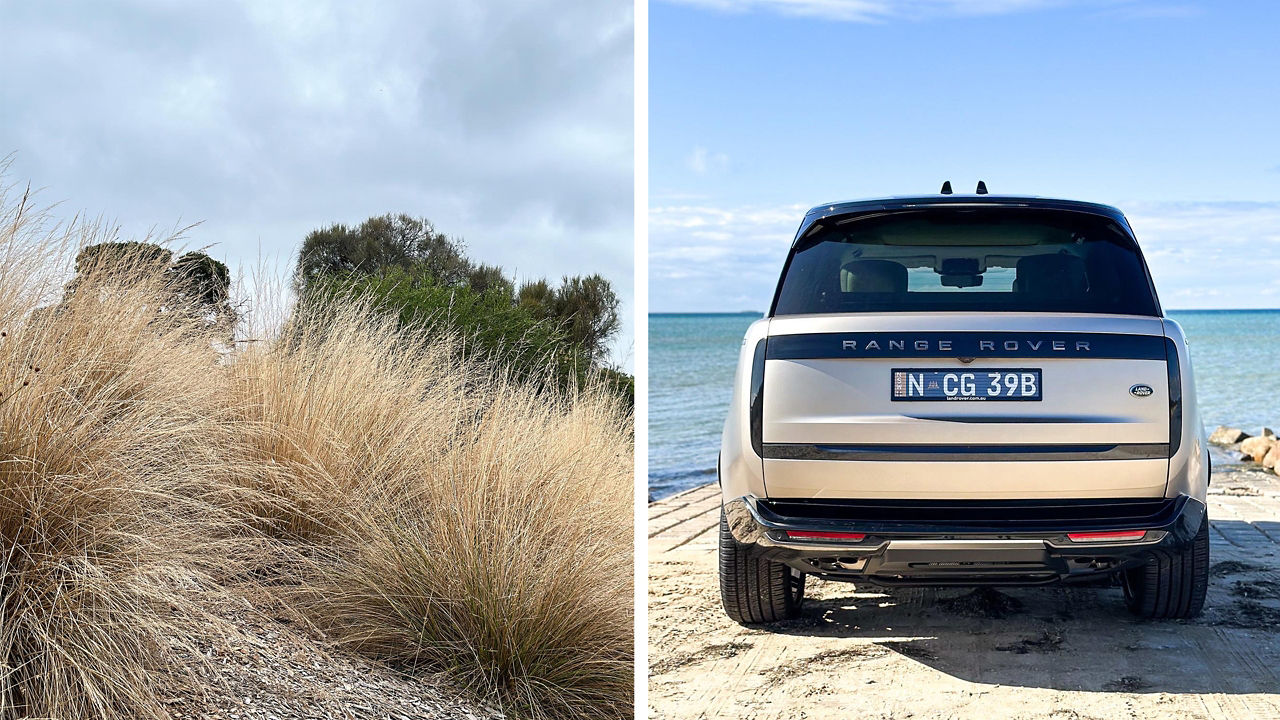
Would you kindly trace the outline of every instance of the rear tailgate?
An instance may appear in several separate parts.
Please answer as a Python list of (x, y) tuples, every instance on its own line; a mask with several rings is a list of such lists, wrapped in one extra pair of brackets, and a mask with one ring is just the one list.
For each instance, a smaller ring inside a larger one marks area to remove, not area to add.
[[(1062, 314), (863, 313), (774, 317), (770, 323), (763, 395), (764, 478), (770, 498), (1087, 498), (1163, 496), (1168, 476), (1169, 406), (1162, 322), (1156, 317)], [(1040, 370), (1038, 399), (1017, 401), (896, 401), (890, 396), (895, 369), (957, 371)], [(1130, 389), (1148, 385), (1150, 395)]]

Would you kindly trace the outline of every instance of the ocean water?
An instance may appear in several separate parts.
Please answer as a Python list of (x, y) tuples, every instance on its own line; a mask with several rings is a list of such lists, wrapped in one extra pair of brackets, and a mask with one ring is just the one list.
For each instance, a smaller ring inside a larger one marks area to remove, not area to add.
[[(649, 495), (654, 499), (715, 480), (715, 465), (741, 341), (747, 327), (762, 315), (755, 313), (736, 314), (651, 314), (649, 318)], [(1280, 429), (1280, 384), (1273, 385), (1280, 359), (1280, 310), (1215, 310), (1207, 311), (1169, 311), (1169, 315), (1183, 326), (1188, 338), (1197, 382), (1198, 400), (1203, 423), (1209, 431), (1220, 424), (1238, 426), (1254, 434), (1264, 425)]]

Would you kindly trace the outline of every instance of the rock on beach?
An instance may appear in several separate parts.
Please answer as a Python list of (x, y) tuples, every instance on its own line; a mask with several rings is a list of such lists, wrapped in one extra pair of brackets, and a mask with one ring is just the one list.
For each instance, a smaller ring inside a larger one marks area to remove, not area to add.
[(1240, 429), (1224, 426), (1218, 426), (1209, 437), (1209, 442), (1214, 444), (1223, 445), (1232, 445), (1252, 437)]
[(1255, 462), (1261, 462), (1276, 444), (1276, 437), (1264, 435), (1262, 436), (1248, 438), (1241, 442), (1240, 446), (1240, 450), (1244, 455), (1248, 456)]
[(1276, 442), (1271, 448), (1261, 461), (1264, 468), (1274, 470), (1279, 462), (1280, 464), (1280, 442)]

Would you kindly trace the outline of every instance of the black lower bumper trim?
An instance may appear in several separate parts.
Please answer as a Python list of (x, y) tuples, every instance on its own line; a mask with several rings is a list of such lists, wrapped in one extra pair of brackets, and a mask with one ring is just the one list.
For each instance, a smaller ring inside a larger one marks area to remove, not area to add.
[(898, 532), (1008, 532), (1015, 529), (1030, 531), (1040, 530), (1051, 531), (1067, 527), (1079, 530), (1098, 530), (1158, 527), (1167, 523), (1179, 512), (1181, 499), (1174, 498), (1038, 499), (1008, 500), (909, 500), (798, 498), (794, 499), (758, 499), (754, 501), (762, 518), (779, 525), (825, 522), (856, 525), (861, 528)]
[[(923, 503), (924, 513), (896, 517), (887, 513), (876, 518), (865, 517), (866, 501), (853, 501), (852, 517), (833, 516), (831, 511), (816, 516), (780, 515), (777, 510), (797, 511), (797, 501), (767, 501), (748, 496), (725, 503), (726, 520), (737, 542), (757, 545), (764, 556), (807, 572), (835, 579), (860, 580), (889, 585), (1028, 585), (1089, 579), (1143, 563), (1152, 550), (1179, 550), (1193, 541), (1206, 510), (1204, 502), (1186, 495), (1169, 499), (1119, 501), (1120, 510), (1105, 501), (1081, 501), (1084, 507), (1065, 501), (1013, 501), (1021, 512), (1009, 512), (1006, 517), (1020, 517), (1021, 522), (998, 522), (995, 517), (973, 519), (957, 511), (948, 518), (927, 516), (938, 510), (937, 503)], [(982, 502), (974, 507), (989, 512), (1001, 503)], [(1087, 533), (1097, 541), (1072, 540), (1070, 534)], [(1104, 533), (1127, 532), (1128, 536), (1111, 540)], [(1064, 517), (1064, 506), (1070, 508), (1072, 517)]]

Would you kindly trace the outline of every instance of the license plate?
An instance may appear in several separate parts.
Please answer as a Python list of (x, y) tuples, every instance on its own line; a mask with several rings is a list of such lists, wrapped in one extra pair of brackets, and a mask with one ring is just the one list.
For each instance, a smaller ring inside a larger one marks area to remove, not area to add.
[(894, 369), (891, 373), (891, 398), (895, 401), (1038, 401), (1042, 399), (1041, 369), (975, 369), (959, 371), (948, 371), (917, 369)]

